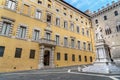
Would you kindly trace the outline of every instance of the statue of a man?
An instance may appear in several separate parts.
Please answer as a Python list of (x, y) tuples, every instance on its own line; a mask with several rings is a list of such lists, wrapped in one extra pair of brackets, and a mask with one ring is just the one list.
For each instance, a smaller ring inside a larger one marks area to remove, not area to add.
[(98, 28), (98, 37), (99, 41), (101, 39), (103, 39), (102, 30), (101, 28)]

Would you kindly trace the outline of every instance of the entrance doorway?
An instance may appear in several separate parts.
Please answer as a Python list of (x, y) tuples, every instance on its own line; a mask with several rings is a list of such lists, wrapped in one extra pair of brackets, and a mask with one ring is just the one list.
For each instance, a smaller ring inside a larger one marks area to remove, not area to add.
[(49, 66), (50, 62), (50, 51), (46, 50), (44, 53), (44, 66)]

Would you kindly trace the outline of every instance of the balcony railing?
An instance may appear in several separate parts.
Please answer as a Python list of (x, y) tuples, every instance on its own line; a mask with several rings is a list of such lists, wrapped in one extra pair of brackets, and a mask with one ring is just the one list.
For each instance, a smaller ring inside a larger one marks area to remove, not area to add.
[(39, 41), (39, 43), (44, 45), (51, 46), (55, 46), (56, 45), (56, 41), (47, 39), (45, 38), (41, 38)]

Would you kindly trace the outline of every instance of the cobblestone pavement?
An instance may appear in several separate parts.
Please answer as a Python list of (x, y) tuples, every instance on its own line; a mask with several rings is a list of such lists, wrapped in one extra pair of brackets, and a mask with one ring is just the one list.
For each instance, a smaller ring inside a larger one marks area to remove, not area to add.
[(40, 70), (24, 71), (19, 72), (5, 73), (1, 73), (0, 76), (0, 80), (120, 80), (120, 75), (107, 75), (99, 74), (85, 73), (77, 72), (73, 72), (69, 70), (59, 69), (54, 69), (56, 70), (50, 69), (52, 70)]

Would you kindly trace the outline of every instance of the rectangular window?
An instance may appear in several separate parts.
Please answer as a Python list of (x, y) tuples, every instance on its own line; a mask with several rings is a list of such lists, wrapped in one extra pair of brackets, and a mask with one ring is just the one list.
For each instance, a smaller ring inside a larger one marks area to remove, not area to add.
[(51, 33), (50, 35), (50, 33), (46, 33), (46, 39), (49, 40), (50, 40)]
[(86, 43), (84, 41), (83, 44), (84, 50), (86, 50)]
[(42, 12), (39, 10), (37, 10), (36, 13), (36, 17), (37, 19), (41, 19)]
[(71, 24), (71, 31), (74, 31), (74, 24)]
[(12, 23), (3, 22), (1, 34), (4, 35), (8, 36), (10, 32), (11, 24)]
[(117, 25), (116, 28), (117, 32), (120, 32), (120, 25)]
[(39, 35), (40, 31), (38, 30), (34, 30), (33, 39), (34, 40), (38, 41), (39, 39)]
[(56, 35), (56, 44), (59, 45), (59, 35)]
[(82, 28), (82, 35), (84, 35), (84, 28)]
[(22, 48), (16, 48), (15, 54), (15, 58), (21, 58)]
[(26, 27), (22, 26), (20, 26), (19, 33), (19, 38), (25, 39), (26, 37), (26, 29), (27, 31)]
[(68, 59), (68, 54), (64, 54), (64, 60), (67, 61)]
[(80, 41), (78, 41), (78, 49), (80, 49)]
[(10, 10), (15, 10), (16, 6), (16, 2), (13, 0), (8, 0), (8, 3), (7, 8), (12, 9)]
[(81, 61), (81, 55), (79, 55), (79, 61)]
[(91, 46), (89, 42), (88, 47), (89, 52), (91, 50)]
[(86, 63), (87, 61), (87, 56), (84, 57), (85, 61)]
[(58, 51), (57, 56), (57, 60), (60, 60), (60, 53)]
[(77, 33), (80, 33), (80, 29), (78, 25), (77, 28)]
[(93, 60), (91, 56), (90, 58), (90, 62), (94, 61)]
[(60, 19), (58, 18), (56, 18), (56, 25), (59, 26), (60, 26)]
[(107, 16), (104, 16), (104, 20), (107, 20)]
[(67, 21), (64, 21), (64, 28), (67, 29), (68, 28), (68, 24)]
[(51, 15), (49, 14), (47, 14), (47, 22), (50, 23), (51, 23)]
[(3, 57), (5, 48), (4, 46), (0, 46), (0, 57)]
[(32, 59), (36, 58), (35, 57), (35, 50), (30, 50), (30, 54), (29, 58)]
[(68, 47), (68, 38), (66, 37), (64, 37), (64, 46), (67, 47)]
[(75, 43), (74, 39), (71, 39), (71, 48), (75, 48)]
[(28, 15), (29, 13), (29, 6), (25, 4), (24, 3), (23, 14)]
[(75, 61), (75, 56), (76, 55), (72, 54), (72, 61)]
[(89, 36), (89, 31), (88, 30), (86, 31), (88, 38)]

